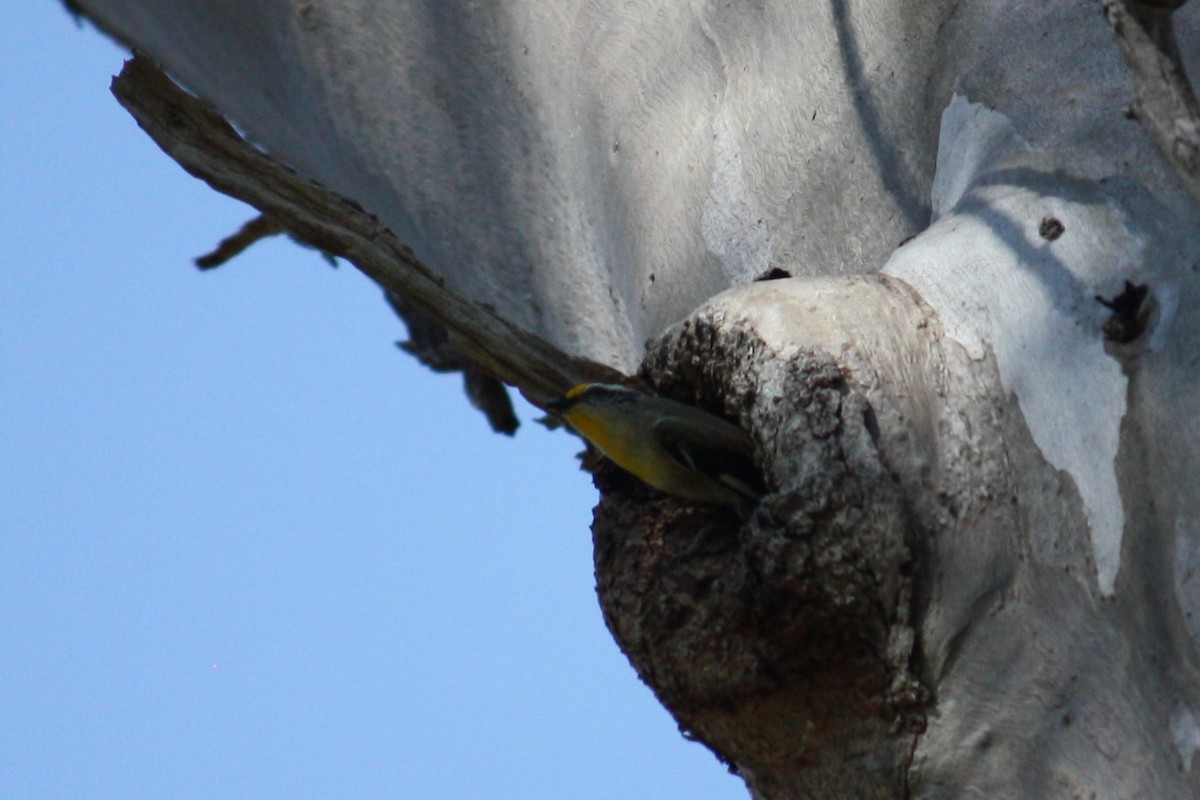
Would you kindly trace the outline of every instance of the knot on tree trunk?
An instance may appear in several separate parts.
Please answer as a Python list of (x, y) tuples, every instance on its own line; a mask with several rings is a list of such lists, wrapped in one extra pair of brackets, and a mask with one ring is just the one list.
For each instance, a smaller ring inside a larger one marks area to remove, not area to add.
[(771, 493), (744, 525), (729, 513), (657, 495), (608, 465), (595, 475), (603, 495), (593, 522), (598, 590), (608, 626), (639, 674), (675, 716), (684, 732), (701, 740), (746, 778), (757, 797), (791, 797), (806, 792), (839, 797), (894, 797), (903, 786), (905, 769), (923, 722), (924, 693), (913, 673), (913, 554), (915, 525), (898, 478), (881, 458), (879, 416), (859, 382), (864, 378), (837, 354), (812, 346), (781, 353), (757, 335), (753, 324), (704, 308), (653, 343), (642, 376), (663, 395), (724, 415), (752, 434)]

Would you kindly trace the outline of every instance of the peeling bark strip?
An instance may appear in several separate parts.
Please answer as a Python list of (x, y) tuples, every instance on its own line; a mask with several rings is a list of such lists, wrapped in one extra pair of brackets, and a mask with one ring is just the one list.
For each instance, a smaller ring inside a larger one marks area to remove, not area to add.
[(245, 223), (238, 231), (222, 240), (214, 250), (195, 259), (196, 266), (202, 270), (214, 269), (226, 263), (259, 241), (286, 231), (284, 226), (270, 216), (263, 214)]
[(1150, 2), (1144, 0), (1103, 0), (1104, 12), (1113, 30), (1135, 85), (1135, 99), (1131, 111), (1142, 123), (1161, 152), (1172, 166), (1194, 200), (1200, 204), (1200, 107), (1183, 66), (1171, 19), (1173, 11), (1184, 4), (1181, 0)]
[(570, 357), (536, 336), (509, 323), (483, 306), (453, 292), (370, 214), (353, 202), (301, 177), (246, 142), (224, 119), (178, 86), (148, 59), (134, 56), (113, 81), (112, 92), (153, 140), (187, 171), (219, 191), (254, 206), (310, 245), (345, 259), (390, 292), (396, 294), (447, 330), (451, 342), (489, 374), (520, 389), (538, 403), (583, 380), (615, 380), (619, 376), (611, 369), (585, 359)]
[(493, 431), (507, 435), (514, 435), (519, 426), (519, 422), (504, 384), (488, 375), (450, 341), (445, 327), (430, 319), (392, 292), (386, 290), (385, 297), (393, 312), (407, 325), (409, 340), (396, 342), (399, 349), (411, 355), (435, 372), (458, 372), (462, 374), (465, 392), (472, 405), (485, 415)]

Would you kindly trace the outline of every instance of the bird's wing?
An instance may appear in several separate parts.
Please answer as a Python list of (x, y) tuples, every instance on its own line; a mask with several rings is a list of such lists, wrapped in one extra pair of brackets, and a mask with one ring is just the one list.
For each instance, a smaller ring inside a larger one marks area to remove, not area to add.
[(694, 437), (694, 427), (684, 422), (667, 419), (655, 424), (654, 434), (665, 451), (682, 466), (708, 475), (748, 498), (759, 500), (767, 491), (761, 471), (751, 457), (752, 443), (748, 435), (732, 426), (728, 435), (720, 436), (710, 444), (697, 442)]

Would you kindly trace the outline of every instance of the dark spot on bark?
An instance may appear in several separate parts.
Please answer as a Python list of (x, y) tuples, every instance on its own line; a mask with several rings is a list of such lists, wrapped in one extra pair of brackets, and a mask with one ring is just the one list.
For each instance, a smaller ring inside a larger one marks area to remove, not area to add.
[(1126, 279), (1123, 291), (1110, 301), (1099, 295), (1095, 296), (1095, 300), (1113, 312), (1103, 327), (1104, 337), (1117, 344), (1125, 344), (1133, 341), (1144, 334), (1154, 309), (1154, 303), (1147, 284), (1134, 284)]
[(755, 282), (769, 281), (793, 277), (791, 273), (784, 269), (777, 267), (773, 267), (763, 273), (754, 279)]
[(1040, 236), (1048, 241), (1053, 241), (1061, 237), (1065, 230), (1065, 226), (1060, 220), (1053, 216), (1048, 214), (1041, 219), (1038, 231)]
[(864, 425), (867, 431), (876, 447), (879, 445), (880, 429), (876, 415), (872, 408), (868, 407), (863, 410), (863, 417)]

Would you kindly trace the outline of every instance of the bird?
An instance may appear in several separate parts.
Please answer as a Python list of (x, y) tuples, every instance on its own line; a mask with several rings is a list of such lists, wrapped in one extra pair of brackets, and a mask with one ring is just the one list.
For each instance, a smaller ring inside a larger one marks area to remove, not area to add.
[(745, 430), (717, 416), (679, 402), (648, 394), (622, 385), (602, 383), (582, 383), (546, 405), (547, 410), (564, 421), (614, 463), (651, 486), (676, 497), (729, 509), (746, 520), (767, 490), (763, 475), (754, 460), (754, 442)]

